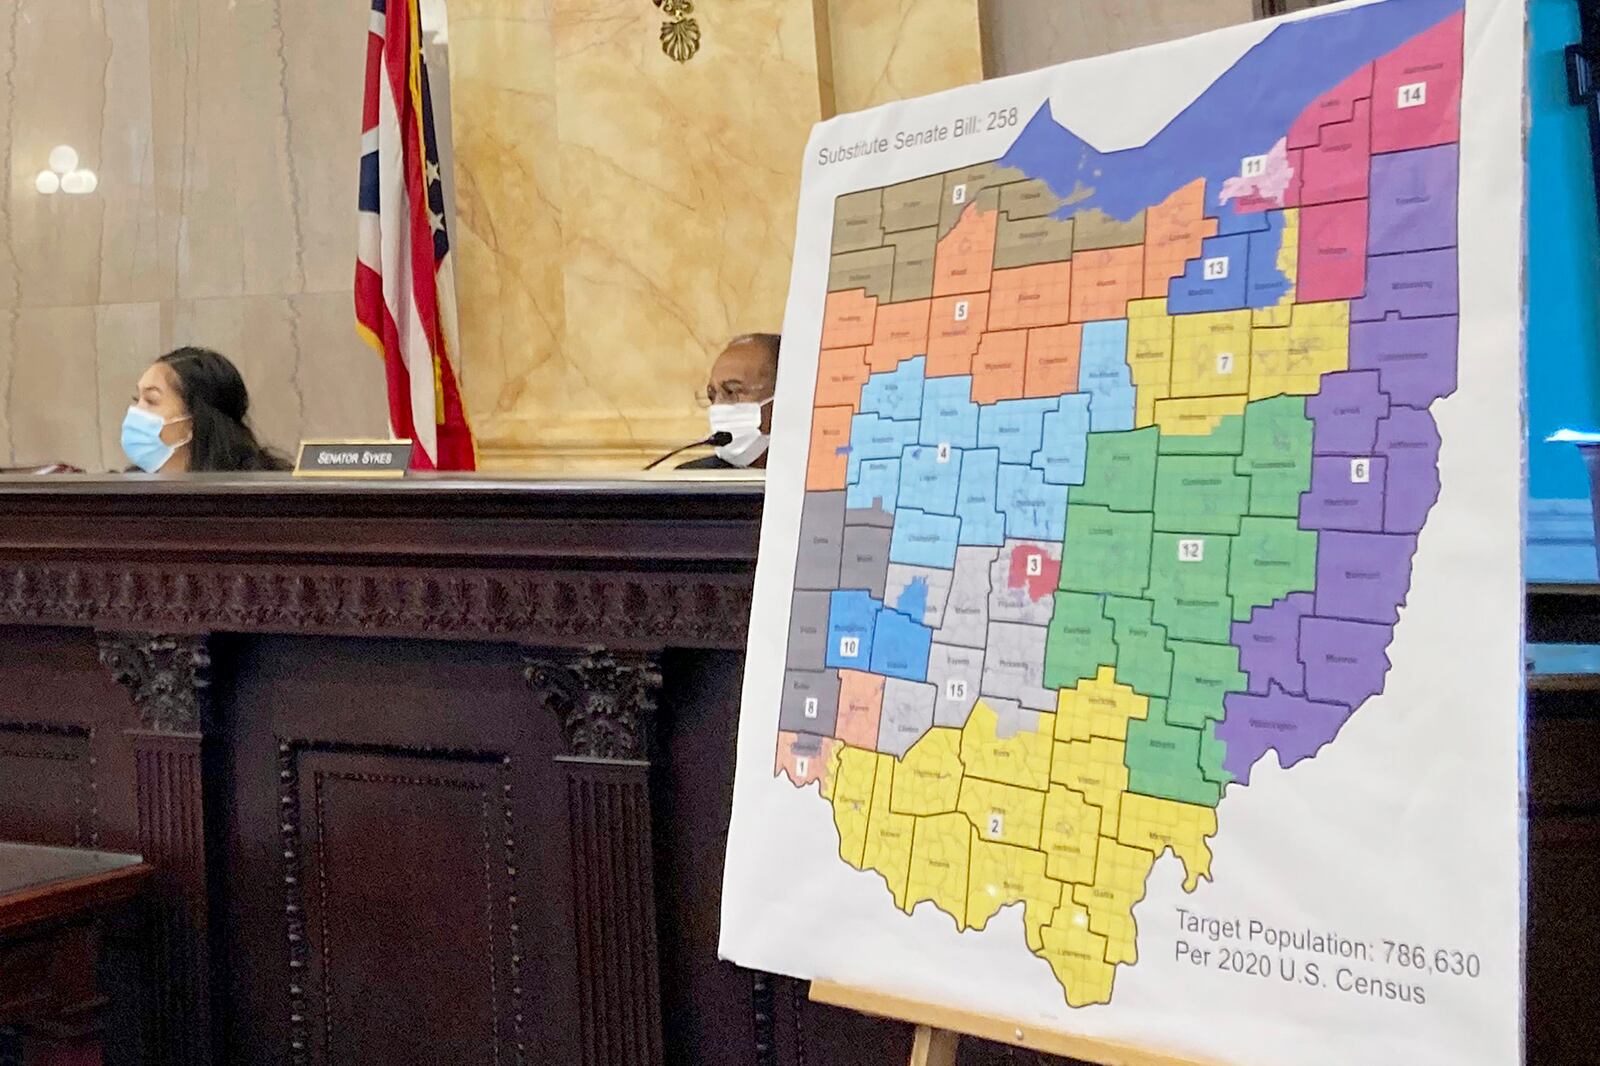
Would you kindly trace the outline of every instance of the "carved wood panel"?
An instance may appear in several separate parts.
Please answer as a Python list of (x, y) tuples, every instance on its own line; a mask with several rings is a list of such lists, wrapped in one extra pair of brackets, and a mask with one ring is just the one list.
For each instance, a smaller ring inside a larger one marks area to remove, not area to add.
[[(492, 753), (438, 753), (427, 757), (371, 747), (307, 745), (286, 740), (280, 743), (280, 803), (284, 812), (284, 920), (291, 1063), (405, 1062), (426, 1048), (435, 1061), (519, 1064), (527, 1061), (522, 935), (510, 758)], [(425, 916), (416, 907), (420, 897), (430, 901)]]
[(96, 779), (97, 761), (93, 755), (94, 727), (56, 723), (22, 722), (0, 724), (0, 822), (5, 838), (62, 846), (98, 846), (100, 819), (99, 785)]

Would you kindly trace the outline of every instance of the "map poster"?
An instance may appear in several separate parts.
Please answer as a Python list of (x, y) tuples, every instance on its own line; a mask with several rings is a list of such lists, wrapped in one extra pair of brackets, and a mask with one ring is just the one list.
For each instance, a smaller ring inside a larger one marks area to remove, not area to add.
[(745, 680), (722, 916), (722, 954), (736, 963), (1207, 1061), (1274, 1066), (1360, 1062), (1463, 1065), (1520, 1063), (1522, 887), (1522, 149), (1524, 10), (1519, 0), (1379, 0), (1061, 66), (831, 120), (813, 132), (805, 165)]

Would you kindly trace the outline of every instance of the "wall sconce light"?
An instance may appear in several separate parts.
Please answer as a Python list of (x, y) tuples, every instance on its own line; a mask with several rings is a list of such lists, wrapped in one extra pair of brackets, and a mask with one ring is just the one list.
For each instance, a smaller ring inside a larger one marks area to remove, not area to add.
[(39, 172), (35, 180), (35, 188), (41, 195), (52, 195), (59, 191), (72, 195), (86, 195), (94, 192), (98, 185), (97, 175), (90, 169), (77, 167), (80, 161), (78, 153), (72, 146), (63, 144), (53, 148), (48, 155), (49, 169)]

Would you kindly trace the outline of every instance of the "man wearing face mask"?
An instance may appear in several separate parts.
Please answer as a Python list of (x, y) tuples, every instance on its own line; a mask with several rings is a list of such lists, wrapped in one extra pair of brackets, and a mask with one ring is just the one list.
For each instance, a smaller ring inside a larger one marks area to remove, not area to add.
[(710, 433), (728, 433), (730, 441), (715, 448), (715, 455), (679, 464), (678, 469), (710, 469), (765, 468), (780, 344), (779, 335), (758, 333), (739, 336), (730, 341), (712, 365), (706, 390)]

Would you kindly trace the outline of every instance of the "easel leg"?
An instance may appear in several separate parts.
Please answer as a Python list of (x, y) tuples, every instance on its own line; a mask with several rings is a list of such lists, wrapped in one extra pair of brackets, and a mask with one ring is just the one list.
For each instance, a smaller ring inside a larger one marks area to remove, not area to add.
[(910, 1066), (956, 1066), (960, 1035), (946, 1030), (934, 1029), (928, 1026), (916, 1026)]

